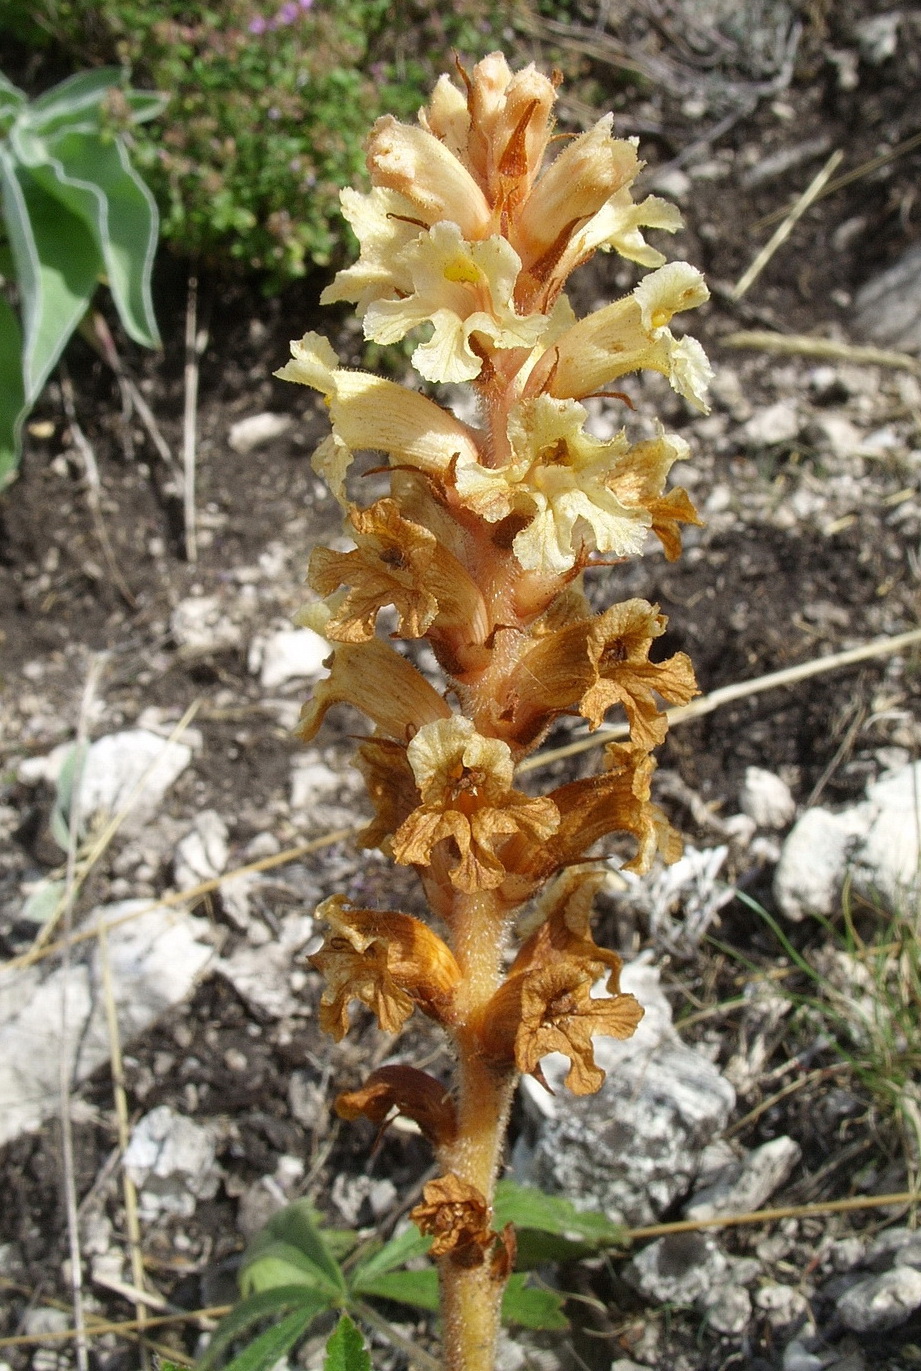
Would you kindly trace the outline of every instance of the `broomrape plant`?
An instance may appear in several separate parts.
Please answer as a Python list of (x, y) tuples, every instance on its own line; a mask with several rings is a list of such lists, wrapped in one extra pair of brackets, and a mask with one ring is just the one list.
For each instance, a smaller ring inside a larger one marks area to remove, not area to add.
[[(439, 1264), (445, 1371), (490, 1371), (503, 1292), (515, 1262), (515, 1232), (493, 1227), (493, 1200), (512, 1094), (519, 1072), (542, 1078), (541, 1059), (555, 1050), (570, 1059), (566, 1084), (576, 1095), (596, 1092), (604, 1078), (593, 1057), (593, 1035), (632, 1036), (643, 1008), (619, 988), (620, 958), (593, 941), (590, 910), (604, 873), (587, 855), (601, 837), (624, 832), (636, 841), (627, 869), (645, 872), (656, 854), (674, 861), (681, 842), (651, 798), (652, 752), (667, 733), (662, 703), (684, 704), (697, 692), (692, 667), (684, 653), (653, 662), (649, 651), (667, 624), (655, 605), (633, 598), (593, 614), (582, 588), (586, 572), (641, 553), (653, 532), (670, 560), (680, 555), (680, 524), (700, 522), (686, 493), (665, 483), (687, 444), (661, 429), (653, 440), (632, 443), (625, 429), (606, 442), (587, 433), (585, 400), (640, 368), (659, 371), (692, 406), (703, 411), (710, 368), (698, 342), (670, 332), (672, 316), (708, 299), (701, 273), (646, 244), (643, 228), (677, 229), (677, 209), (653, 195), (635, 203), (629, 189), (641, 166), (633, 141), (612, 137), (612, 115), (562, 146), (546, 165), (558, 82), (529, 67), (515, 74), (496, 52), (468, 72), (458, 63), (461, 88), (443, 75), (414, 127), (385, 116), (373, 126), (367, 149), (371, 191), (343, 190), (341, 203), (362, 249), (321, 298), (355, 303), (368, 340), (389, 345), (426, 326), (412, 362), (428, 383), (468, 383), (478, 402), (479, 425), (465, 423), (427, 397), (367, 372), (344, 368), (326, 338), (308, 332), (277, 375), (320, 391), (329, 409), (332, 430), (313, 460), (343, 508), (354, 550), (314, 549), (307, 581), (320, 598), (300, 618), (331, 642), (330, 672), (303, 710), (300, 737), (312, 740), (330, 707), (345, 702), (363, 711), (374, 727), (357, 752), (375, 815), (362, 840), (417, 871), (432, 915), (431, 925), (404, 912), (355, 908), (337, 894), (316, 911), (328, 932), (312, 963), (325, 979), (320, 1023), (337, 1041), (348, 1031), (350, 1002), (366, 1004), (386, 1032), (397, 1032), (415, 1010), (439, 1024), (450, 1040), (456, 1067), (449, 1086), (410, 1065), (386, 1065), (336, 1102), (339, 1115), (383, 1126), (396, 1112), (412, 1118), (433, 1147), (441, 1169), (411, 1214)], [(561, 715), (577, 712), (596, 730), (613, 707), (627, 715), (629, 739), (606, 745), (602, 771), (535, 797), (515, 787), (515, 769)], [(631, 294), (578, 320), (564, 290), (569, 275), (601, 248), (649, 269)], [(389, 458), (390, 494), (362, 508), (346, 494), (347, 468), (356, 449), (375, 449)], [(395, 641), (426, 639), (445, 677), (441, 691), (376, 630), (384, 606), (395, 610)], [(539, 896), (529, 936), (513, 951), (516, 910)]]

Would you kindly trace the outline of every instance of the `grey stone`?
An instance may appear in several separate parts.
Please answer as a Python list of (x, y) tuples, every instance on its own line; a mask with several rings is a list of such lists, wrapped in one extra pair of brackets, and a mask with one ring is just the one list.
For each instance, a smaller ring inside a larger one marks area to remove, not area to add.
[(921, 349), (921, 243), (916, 243), (906, 251), (886, 270), (873, 276), (858, 292), (855, 301), (854, 329), (862, 338), (885, 347), (913, 351)]
[(242, 643), (242, 627), (229, 616), (223, 600), (218, 596), (193, 595), (178, 603), (170, 616), (170, 630), (183, 660), (191, 661), (239, 648)]
[(879, 1275), (869, 1277), (852, 1286), (837, 1302), (837, 1313), (844, 1325), (853, 1331), (859, 1333), (892, 1329), (905, 1322), (921, 1305), (921, 1272), (910, 1266), (899, 1266)]
[(672, 1025), (670, 1004), (662, 992), (656, 969), (638, 962), (624, 967), (622, 989), (634, 993), (646, 1012), (633, 1038), (623, 1042), (601, 1036), (595, 1039), (595, 1060), (608, 1076), (597, 1095), (571, 1098), (563, 1085), (569, 1062), (555, 1054), (543, 1059), (544, 1072), (555, 1095), (551, 1096), (531, 1077), (522, 1078), (523, 1097), (539, 1121), (529, 1168), (531, 1179), (540, 1186), (567, 1195), (585, 1207), (599, 1208), (636, 1226), (652, 1222), (692, 1186), (701, 1152), (724, 1129), (735, 1102), (735, 1091), (710, 1060), (681, 1042)]
[(800, 1158), (801, 1150), (798, 1144), (790, 1137), (779, 1137), (754, 1150), (734, 1168), (705, 1189), (696, 1193), (684, 1211), (684, 1216), (689, 1219), (704, 1220), (727, 1214), (751, 1212), (759, 1209), (790, 1174)]
[(243, 945), (229, 957), (214, 962), (214, 970), (225, 978), (260, 1019), (275, 1020), (305, 1013), (304, 974), (297, 965), (297, 956), (314, 934), (314, 920), (309, 916), (293, 915), (283, 921), (277, 939), (258, 946)]
[(177, 844), (174, 862), (174, 878), (179, 889), (184, 890), (219, 876), (225, 870), (229, 856), (228, 833), (226, 824), (215, 810), (205, 810), (196, 815), (192, 829)]
[(761, 1286), (755, 1296), (755, 1304), (765, 1315), (768, 1323), (776, 1333), (799, 1332), (808, 1327), (809, 1333), (814, 1332), (809, 1301), (801, 1291), (793, 1287), (778, 1283)]
[(826, 1364), (823, 1358), (808, 1350), (799, 1339), (794, 1339), (784, 1349), (782, 1364), (782, 1371), (822, 1371)]
[(792, 793), (786, 783), (774, 773), (759, 767), (747, 767), (739, 798), (741, 810), (753, 819), (760, 829), (784, 829), (794, 819), (796, 806)]
[(150, 1222), (164, 1213), (191, 1218), (198, 1200), (214, 1197), (220, 1181), (220, 1172), (216, 1165), (216, 1142), (214, 1130), (180, 1114), (167, 1105), (161, 1105), (142, 1117), (133, 1129), (123, 1157), (123, 1166), (138, 1189), (140, 1216)]
[(244, 455), (282, 436), (292, 426), (293, 418), (290, 414), (269, 412), (265, 411), (248, 416), (232, 424), (229, 431), (228, 440), (230, 447), (236, 452)]
[(754, 448), (768, 447), (790, 441), (797, 436), (800, 426), (800, 418), (796, 405), (792, 401), (784, 399), (757, 411), (743, 427), (743, 434), (747, 443)]
[(849, 853), (855, 841), (851, 827), (837, 815), (818, 806), (804, 812), (785, 840), (774, 878), (774, 893), (781, 910), (788, 919), (798, 922), (810, 914), (830, 915), (833, 911), (845, 875)]
[[(0, 1098), (5, 1103), (0, 1115), (0, 1145), (34, 1128), (59, 1111), (59, 1060), (63, 1054), (72, 1082), (79, 1083), (111, 1057), (106, 1019), (103, 970), (98, 943), (89, 944), (68, 971), (58, 967), (45, 976), (37, 966), (14, 972), (0, 968)], [(107, 940), (111, 983), (123, 1048), (185, 997), (211, 958), (207, 921), (191, 918), (184, 912), (136, 899), (97, 908), (89, 917), (88, 926), (109, 925)]]
[(724, 1282), (728, 1267), (727, 1257), (713, 1236), (706, 1232), (671, 1233), (647, 1245), (623, 1269), (623, 1278), (644, 1297), (657, 1302), (688, 1306)]
[(883, 777), (867, 787), (867, 805), (874, 811), (869, 830), (859, 845), (855, 856), (854, 877), (856, 888), (865, 895), (881, 894), (891, 907), (911, 905), (921, 892), (921, 761)]
[(908, 1266), (921, 1271), (921, 1233), (915, 1232), (911, 1240), (900, 1248), (895, 1255), (895, 1267)]
[(718, 1284), (698, 1299), (696, 1309), (705, 1316), (708, 1326), (714, 1331), (726, 1336), (737, 1336), (745, 1330), (752, 1316), (752, 1304), (750, 1295), (744, 1286), (736, 1284)]
[(328, 641), (310, 628), (279, 629), (270, 635), (254, 639), (249, 652), (248, 665), (251, 672), (259, 675), (260, 683), (265, 690), (276, 689), (293, 681), (317, 679), (324, 674), (324, 663), (331, 653), (332, 647)]

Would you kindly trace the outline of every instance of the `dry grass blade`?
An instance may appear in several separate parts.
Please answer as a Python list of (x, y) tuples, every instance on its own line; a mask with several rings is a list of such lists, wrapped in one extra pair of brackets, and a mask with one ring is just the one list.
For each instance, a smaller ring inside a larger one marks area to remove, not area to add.
[(858, 365), (876, 365), (909, 371), (921, 376), (921, 362), (909, 354), (898, 351), (850, 344), (836, 340), (812, 337), (808, 335), (787, 335), (759, 330), (733, 332), (721, 340), (721, 345), (729, 348), (758, 350), (793, 356), (808, 356)]
[(72, 385), (63, 365), (60, 369), (60, 382), (62, 401), (69, 426), (73, 446), (82, 459), (86, 480), (87, 498), (96, 534), (110, 578), (129, 607), (136, 608), (136, 602), (119, 569), (102, 511), (102, 485), (95, 453), (78, 422)]
[[(806, 679), (878, 657), (886, 656), (921, 644), (921, 629), (915, 629), (893, 637), (876, 640), (858, 647), (815, 659), (747, 681), (734, 683), (703, 696), (689, 704), (665, 711), (670, 726), (704, 716), (729, 703), (768, 690), (797, 683)], [(595, 733), (554, 749), (548, 749), (522, 762), (517, 771), (521, 773), (627, 736), (629, 728), (624, 724), (598, 729)]]
[[(829, 182), (822, 190), (817, 198), (822, 198), (859, 180), (913, 150), (921, 144), (921, 133), (917, 133), (891, 149), (872, 158)], [(788, 211), (781, 209), (772, 212), (756, 222), (753, 226), (753, 231), (757, 232), (784, 218)]]
[(731, 293), (731, 299), (738, 300), (744, 295), (778, 249), (790, 234), (795, 225), (809, 206), (817, 199), (835, 171), (843, 156), (841, 149), (834, 152), (821, 170), (797, 200), (770, 239), (758, 253)]
[(185, 552), (187, 561), (194, 565), (197, 561), (196, 511), (196, 472), (198, 388), (199, 374), (198, 359), (200, 350), (197, 326), (197, 301), (198, 281), (194, 273), (189, 276), (185, 330), (185, 354), (183, 432), (183, 493)]
[(670, 1233), (689, 1232), (709, 1228), (744, 1225), (762, 1222), (766, 1223), (788, 1218), (803, 1218), (877, 1208), (905, 1207), (921, 1203), (921, 1191), (905, 1191), (878, 1196), (861, 1196), (834, 1201), (819, 1202), (796, 1206), (783, 1206), (738, 1214), (723, 1215), (707, 1219), (679, 1221), (629, 1230), (628, 1236), (633, 1240), (662, 1236)]
[[(62, 1179), (67, 1219), (71, 1289), (77, 1334), (75, 1348), (78, 1371), (88, 1371), (89, 1360), (85, 1326), (78, 1210), (72, 1136), (70, 1064), (67, 1046), (69, 1039), (68, 1004), (69, 942), (63, 961), (64, 976), (61, 1003), (61, 1051), (59, 1061), (59, 1078)], [(80, 760), (88, 735), (90, 718), (104, 664), (105, 657), (95, 656), (88, 669), (77, 722), (77, 764), (75, 768), (69, 817), (66, 874), (62, 914), (65, 937), (68, 941), (77, 889), (77, 848), (81, 819), (82, 766)]]
[[(124, 1157), (129, 1141), (128, 1112), (121, 1043), (108, 947), (108, 933), (103, 925), (97, 932), (109, 1044), (111, 1069), (120, 1154)], [(144, 1271), (136, 1189), (129, 1172), (122, 1166), (122, 1185), (126, 1230), (129, 1247), (133, 1282), (137, 1292), (135, 1306), (139, 1329), (142, 1336), (147, 1313), (145, 1304), (140, 1296), (144, 1295)], [(150, 1364), (149, 1354), (142, 1340), (140, 1349), (142, 1371), (148, 1371)]]

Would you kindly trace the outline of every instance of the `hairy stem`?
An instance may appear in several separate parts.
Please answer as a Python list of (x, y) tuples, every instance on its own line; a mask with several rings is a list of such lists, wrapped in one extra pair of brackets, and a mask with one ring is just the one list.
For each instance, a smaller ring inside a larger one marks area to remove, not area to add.
[[(507, 912), (493, 892), (486, 891), (456, 898), (452, 924), (454, 953), (463, 973), (456, 1004), (460, 1026), (457, 1031), (457, 1139), (441, 1156), (446, 1169), (477, 1188), (491, 1207), (501, 1158), (515, 1077), (514, 1069), (497, 1069), (484, 1061), (479, 1043), (470, 1028), (501, 983)], [(448, 1256), (440, 1262), (444, 1335), (444, 1371), (492, 1371), (505, 1280), (495, 1276), (489, 1258), (479, 1266), (462, 1268)]]

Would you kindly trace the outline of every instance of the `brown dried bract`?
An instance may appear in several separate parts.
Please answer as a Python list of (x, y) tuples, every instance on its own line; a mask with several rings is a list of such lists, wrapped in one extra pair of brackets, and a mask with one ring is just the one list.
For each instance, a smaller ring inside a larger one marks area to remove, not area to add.
[(489, 1212), (485, 1198), (476, 1187), (464, 1181), (452, 1172), (429, 1183), (423, 1188), (423, 1201), (412, 1210), (410, 1216), (422, 1233), (433, 1235), (432, 1254), (437, 1257), (449, 1257), (454, 1264), (466, 1268), (480, 1267), (497, 1236), (489, 1227)]

